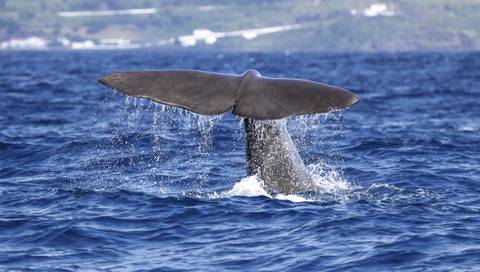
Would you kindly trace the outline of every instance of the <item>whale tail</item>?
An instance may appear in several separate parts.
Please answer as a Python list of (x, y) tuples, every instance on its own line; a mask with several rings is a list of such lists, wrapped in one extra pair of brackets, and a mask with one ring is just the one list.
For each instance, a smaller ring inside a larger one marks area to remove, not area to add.
[(290, 79), (282, 79), (263, 77), (255, 70), (250, 70), (241, 75), (233, 75), (190, 70), (167, 70), (163, 71), (117, 72), (101, 78), (98, 82), (131, 96), (148, 98), (160, 103), (180, 107), (203, 115), (212, 115), (230, 112), (240, 116), (259, 120), (276, 119), (297, 115), (321, 113), (347, 108), (358, 102), (358, 97), (345, 89), (308, 80)]

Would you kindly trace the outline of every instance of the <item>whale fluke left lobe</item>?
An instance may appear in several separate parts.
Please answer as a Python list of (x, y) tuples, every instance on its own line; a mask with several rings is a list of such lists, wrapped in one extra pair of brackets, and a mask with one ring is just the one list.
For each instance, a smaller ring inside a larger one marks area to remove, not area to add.
[(183, 108), (200, 114), (209, 115), (215, 115), (231, 111), (235, 103), (235, 91), (237, 86), (238, 76), (213, 73), (200, 71), (186, 70), (167, 70), (165, 71), (115, 72), (100, 79), (99, 82), (109, 87), (125, 93), (126, 95), (149, 98), (157, 102)]

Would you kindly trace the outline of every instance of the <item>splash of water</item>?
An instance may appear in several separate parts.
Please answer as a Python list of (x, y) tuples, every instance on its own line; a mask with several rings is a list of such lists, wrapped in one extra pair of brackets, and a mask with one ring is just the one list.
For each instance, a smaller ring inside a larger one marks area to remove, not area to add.
[[(308, 197), (301, 194), (284, 195), (278, 194), (272, 196), (265, 191), (263, 182), (255, 177), (248, 177), (235, 184), (232, 189), (222, 194), (224, 197), (233, 196), (265, 196), (282, 200), (299, 201), (316, 201), (321, 200), (318, 195), (328, 195), (329, 200), (345, 198), (355, 187), (350, 184), (344, 176), (343, 172), (339, 170), (338, 161), (330, 162), (320, 157), (316, 158), (316, 162), (307, 166), (307, 170), (313, 179), (314, 185), (314, 191), (308, 193)], [(311, 135), (315, 133), (318, 135), (318, 130), (327, 130), (324, 125), (329, 121), (337, 128), (342, 128), (338, 124), (341, 120), (341, 116), (337, 113), (333, 114), (302, 116), (287, 120), (287, 119), (278, 120), (278, 122), (286, 123), (292, 133), (298, 138), (303, 145), (307, 146), (307, 153), (310, 146), (309, 142)], [(243, 125), (243, 119), (240, 119), (240, 125)], [(264, 135), (260, 133), (260, 136)]]
[(320, 114), (314, 114), (294, 116), (288, 118), (287, 126), (292, 135), (294, 140), (297, 145), (304, 146), (308, 146), (313, 137), (311, 136), (320, 133), (325, 136), (341, 134), (343, 129), (342, 113), (338, 111), (339, 112), (331, 112)]
[(245, 178), (234, 184), (230, 190), (221, 193), (219, 194), (215, 193), (210, 197), (232, 197), (236, 196), (247, 197), (252, 197), (263, 196), (274, 199), (291, 201), (292, 202), (318, 202), (334, 200), (339, 201), (345, 201), (353, 190), (359, 188), (350, 184), (339, 171), (324, 164), (315, 164), (307, 166), (307, 168), (314, 181), (315, 191), (311, 192), (307, 195), (300, 194), (277, 194), (273, 195), (268, 193), (265, 189), (264, 182), (256, 176), (250, 176)]
[(285, 200), (293, 202), (311, 202), (312, 200), (307, 199), (299, 195), (292, 194), (288, 195), (281, 194), (273, 195), (269, 194), (264, 188), (264, 182), (255, 175), (253, 176), (249, 176), (241, 180), (233, 185), (232, 189), (224, 192), (218, 193), (214, 193), (209, 195), (210, 198), (218, 198), (241, 197), (255, 197), (262, 196), (267, 197), (272, 199)]
[[(197, 142), (198, 154), (189, 154), (189, 159), (180, 162), (194, 171), (188, 171), (186, 179), (198, 181), (188, 189), (196, 191), (208, 190), (208, 180), (214, 164), (209, 162), (212, 156), (212, 133), (222, 116), (202, 116), (183, 109), (162, 104), (154, 103), (146, 99), (123, 97), (123, 109), (115, 122), (115, 126), (109, 128), (114, 135), (113, 143), (99, 148), (107, 157), (110, 152), (116, 152), (117, 156), (102, 162), (108, 176), (104, 178), (106, 187), (118, 188), (127, 186), (131, 190), (139, 189), (149, 191), (152, 186), (156, 192), (168, 193), (171, 186), (174, 191), (178, 180), (169, 177), (170, 170), (157, 166), (168, 159), (165, 152), (172, 143), (191, 136), (188, 143)], [(320, 161), (307, 167), (314, 180), (317, 192), (336, 195), (349, 190), (351, 185), (336, 168), (320, 159)], [(308, 149), (309, 143), (309, 134), (316, 133), (321, 129), (326, 130), (324, 126), (327, 120), (334, 119), (334, 124), (339, 122), (341, 114), (310, 115), (281, 120), (287, 124), (303, 145)], [(234, 185), (224, 196), (256, 196), (261, 195), (285, 200), (298, 201), (307, 199), (299, 195), (282, 195), (270, 196), (264, 189), (262, 181), (254, 177), (247, 177)], [(151, 150), (145, 154), (145, 150), (141, 148), (146, 139), (151, 139)], [(103, 103), (109, 112), (114, 108), (118, 111), (112, 100)], [(142, 172), (132, 174), (127, 171), (131, 168), (135, 168)], [(153, 159), (138, 160), (139, 154)], [(239, 126), (244, 126), (244, 118), (239, 118)], [(123, 158), (127, 158), (127, 164), (121, 163)], [(152, 122), (147, 125), (148, 118)]]
[(220, 196), (225, 197), (241, 196), (250, 197), (263, 196), (272, 197), (265, 191), (263, 182), (255, 176), (249, 176), (234, 184), (231, 190), (229, 190), (220, 194)]
[(308, 165), (307, 168), (309, 172), (313, 179), (316, 192), (336, 195), (340, 195), (352, 190), (353, 186), (347, 180), (344, 176), (343, 173), (334, 167), (328, 164), (324, 161), (320, 161), (319, 163), (313, 164)]
[(222, 117), (222, 115), (205, 116), (206, 115), (196, 115), (197, 119), (196, 120), (196, 126), (199, 130), (201, 135), (201, 139), (202, 139), (200, 147), (200, 151), (207, 151), (212, 145), (212, 134), (213, 130), (218, 124), (218, 123)]
[[(198, 180), (198, 176), (203, 176), (200, 186), (206, 183), (211, 170), (209, 161), (211, 153), (212, 139), (211, 135), (221, 116), (202, 116), (182, 109), (156, 103), (146, 99), (136, 98), (120, 95), (114, 91), (110, 91), (95, 108), (95, 115), (98, 120), (95, 128), (100, 130), (105, 137), (96, 142), (96, 153), (90, 155), (86, 161), (87, 170), (76, 179), (71, 182), (73, 188), (81, 188), (99, 190), (113, 190), (126, 189), (134, 191), (154, 191), (158, 193), (168, 193), (171, 189), (175, 191), (175, 186), (169, 186), (177, 181), (178, 175), (171, 175), (173, 170), (158, 166), (170, 160), (166, 156), (170, 145), (176, 142), (180, 143), (189, 137), (189, 146), (197, 145), (197, 153), (192, 154), (187, 161), (193, 171), (186, 171), (192, 174), (198, 173), (194, 178)], [(202, 171), (196, 171), (195, 168), (201, 168)], [(104, 116), (109, 116), (107, 123)]]
[(189, 137), (191, 142), (197, 142), (197, 154), (191, 154), (188, 159), (182, 162), (187, 164), (193, 169), (202, 167), (202, 171), (192, 171), (186, 175), (197, 174), (199, 176), (192, 177), (200, 180), (199, 184), (192, 185), (197, 188), (191, 188), (201, 191), (207, 183), (211, 168), (210, 166), (212, 141), (212, 132), (222, 117), (221, 115), (209, 116), (203, 116), (183, 109), (162, 104), (155, 103), (155, 108), (153, 112), (152, 123), (154, 138), (154, 143), (152, 148), (156, 158), (157, 164), (162, 156), (162, 152), (167, 146), (181, 137)]

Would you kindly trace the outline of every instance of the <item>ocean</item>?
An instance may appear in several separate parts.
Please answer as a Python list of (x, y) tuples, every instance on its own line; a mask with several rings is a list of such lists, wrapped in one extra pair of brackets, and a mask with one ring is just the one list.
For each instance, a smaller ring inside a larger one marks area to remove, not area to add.
[[(88, 51), (0, 52), (0, 271), (394, 271), (480, 271), (480, 53), (360, 53), (338, 54), (306, 53), (247, 53), (191, 51), (128, 50), (124, 51)], [(347, 88), (360, 97), (360, 103), (342, 112), (288, 118), (287, 125), (294, 142), (316, 183), (316, 191), (290, 195), (269, 195), (255, 176), (247, 177), (244, 120), (231, 114), (220, 116), (202, 116), (158, 104), (145, 99), (126, 97), (97, 83), (101, 76), (116, 71), (170, 69), (174, 68), (205, 70), (226, 73), (240, 73), (253, 68), (266, 76), (310, 79)]]

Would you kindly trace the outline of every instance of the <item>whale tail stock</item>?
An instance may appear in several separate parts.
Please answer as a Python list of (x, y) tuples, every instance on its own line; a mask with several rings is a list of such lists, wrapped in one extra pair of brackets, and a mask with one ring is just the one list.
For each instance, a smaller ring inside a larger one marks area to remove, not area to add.
[(289, 116), (308, 114), (321, 113), (347, 108), (358, 102), (358, 97), (347, 90), (337, 87), (308, 80), (274, 78), (264, 77), (254, 70), (250, 70), (241, 75), (233, 75), (191, 70), (166, 70), (162, 71), (116, 72), (101, 78), (98, 82), (131, 96), (149, 98), (156, 102), (179, 107), (204, 115), (215, 115), (230, 112), (243, 117), (261, 120), (279, 119)]

